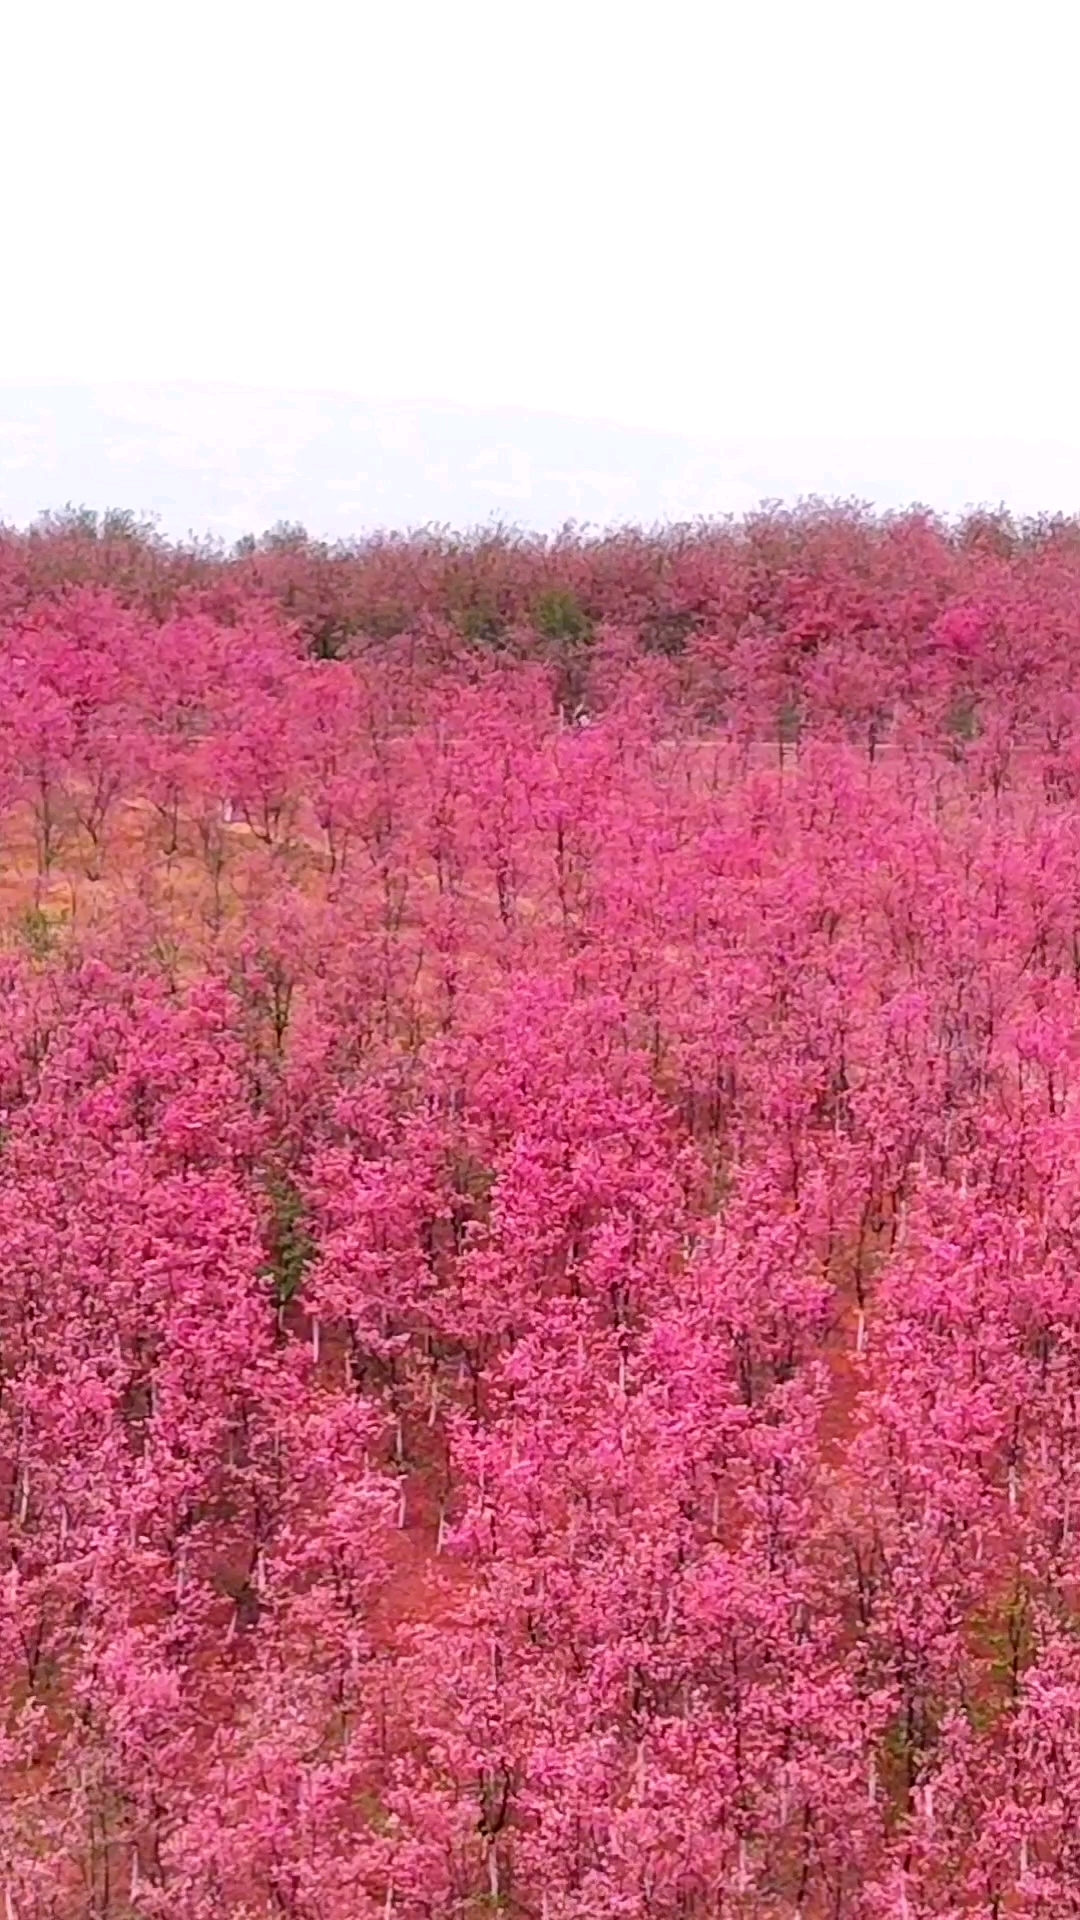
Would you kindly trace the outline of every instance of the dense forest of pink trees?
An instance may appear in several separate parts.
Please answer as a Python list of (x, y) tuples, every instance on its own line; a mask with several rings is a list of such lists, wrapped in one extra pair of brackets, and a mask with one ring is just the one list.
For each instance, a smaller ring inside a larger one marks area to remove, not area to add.
[(0, 542), (0, 1920), (1059, 1920), (1080, 1907), (1080, 527), (814, 509), (662, 534), (400, 538), (332, 552), (287, 529), (231, 554), (169, 548), (129, 521), (66, 516)]

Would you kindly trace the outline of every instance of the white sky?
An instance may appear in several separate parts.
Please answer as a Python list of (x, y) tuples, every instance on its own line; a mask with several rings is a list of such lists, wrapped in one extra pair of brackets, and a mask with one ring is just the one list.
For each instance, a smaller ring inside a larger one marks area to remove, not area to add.
[(5, 17), (0, 152), (5, 188), (0, 383), (184, 381), (534, 409), (682, 435), (1015, 437), (1080, 449), (1077, 229), (1080, 8), (989, 0), (639, 0), (636, 8), (606, 0), (305, 0), (95, 0), (11, 1)]

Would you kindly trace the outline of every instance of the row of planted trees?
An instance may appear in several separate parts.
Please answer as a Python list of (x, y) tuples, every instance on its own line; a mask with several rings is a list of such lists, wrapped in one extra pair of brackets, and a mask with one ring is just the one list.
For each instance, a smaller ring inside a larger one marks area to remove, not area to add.
[[(1077, 1063), (1080, 1056), (1080, 838), (1067, 667), (1069, 547), (1048, 537), (1012, 553), (946, 542), (933, 617), (903, 629), (852, 557), (901, 534), (827, 524), (835, 597), (796, 633), (755, 612), (659, 655), (612, 609), (587, 640), (589, 725), (569, 724), (557, 661), (473, 643), (433, 603), (399, 634), (322, 659), (254, 575), (195, 582), (235, 603), (157, 606), (119, 581), (29, 582), (30, 552), (0, 635), (3, 666), (0, 1414), (0, 1878), (7, 1920), (386, 1920), (795, 1920), (1065, 1914), (1079, 1909), (1077, 1569)], [(779, 649), (801, 662), (799, 728), (776, 741)], [(858, 629), (839, 623), (840, 589), (870, 608)], [(760, 565), (780, 596), (789, 549)]]

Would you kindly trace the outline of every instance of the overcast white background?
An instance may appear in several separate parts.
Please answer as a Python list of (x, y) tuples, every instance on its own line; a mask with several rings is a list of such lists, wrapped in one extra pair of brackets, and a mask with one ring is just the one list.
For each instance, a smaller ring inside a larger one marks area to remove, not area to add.
[(742, 510), (764, 496), (816, 493), (941, 507), (1002, 500), (1019, 511), (1080, 510), (1077, 248), (1079, 10), (956, 0), (669, 0), (630, 7), (603, 0), (389, 0), (279, 1), (57, 0), (8, 10), (0, 157), (5, 185), (0, 350), (0, 518), (17, 521), (69, 499), (156, 511), (170, 531), (246, 531), (289, 516), (322, 533), (500, 515), (534, 525)]

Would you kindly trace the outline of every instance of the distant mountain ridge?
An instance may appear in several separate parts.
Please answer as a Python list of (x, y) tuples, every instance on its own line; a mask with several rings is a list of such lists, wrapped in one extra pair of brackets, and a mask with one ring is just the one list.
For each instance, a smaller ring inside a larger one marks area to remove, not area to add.
[(301, 522), (316, 537), (345, 538), (381, 527), (472, 526), (496, 519), (543, 531), (573, 520), (585, 525), (644, 524), (744, 513), (767, 499), (859, 499), (881, 510), (920, 503), (950, 515), (971, 506), (1004, 504), (1017, 513), (1080, 510), (1080, 447), (1048, 442), (735, 437), (716, 440), (507, 407), (480, 408), (435, 401), (369, 401), (342, 393), (190, 383), (43, 383), (0, 386), (0, 521), (23, 526), (40, 512), (67, 504), (129, 508), (155, 517), (170, 537), (212, 534), (230, 540), (286, 520)]

